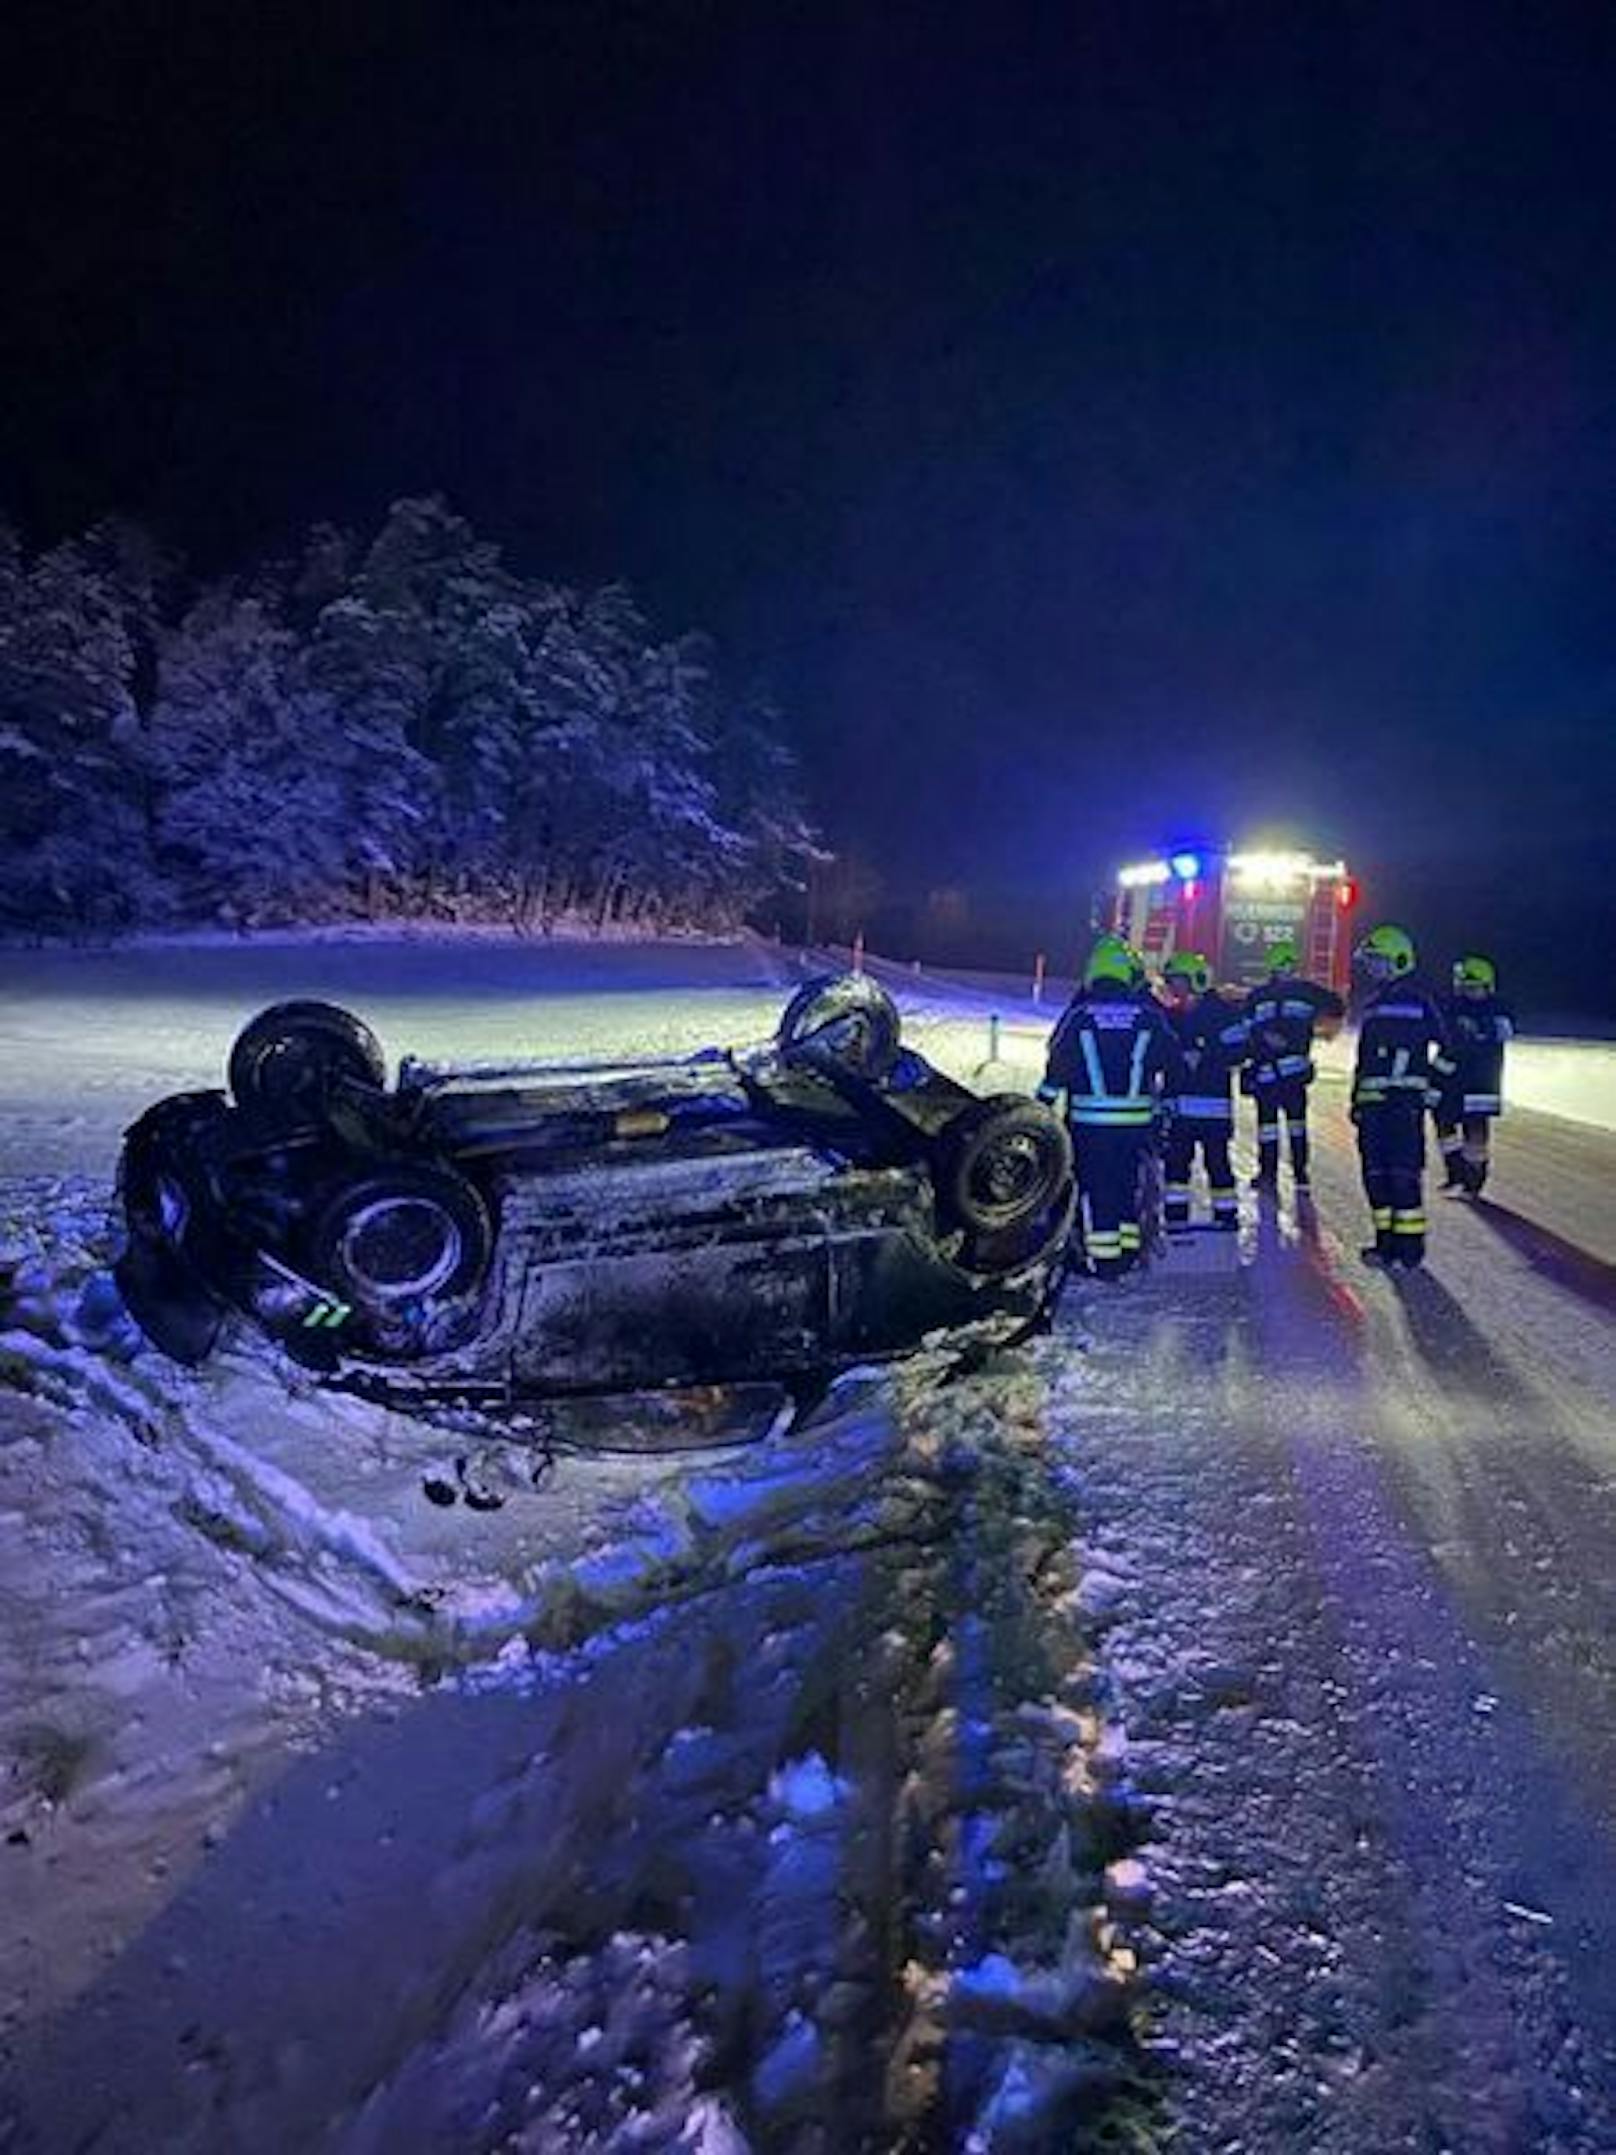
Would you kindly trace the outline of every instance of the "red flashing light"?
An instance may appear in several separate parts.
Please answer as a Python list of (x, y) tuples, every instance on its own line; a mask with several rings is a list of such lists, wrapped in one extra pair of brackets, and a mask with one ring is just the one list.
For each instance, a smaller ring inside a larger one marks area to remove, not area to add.
[(1343, 878), (1337, 885), (1337, 904), (1343, 910), (1350, 910), (1357, 902), (1359, 894), (1357, 883), (1352, 878)]
[(1182, 889), (1182, 899), (1188, 905), (1194, 905), (1198, 895), (1198, 884), (1194, 879), (1183, 882)]

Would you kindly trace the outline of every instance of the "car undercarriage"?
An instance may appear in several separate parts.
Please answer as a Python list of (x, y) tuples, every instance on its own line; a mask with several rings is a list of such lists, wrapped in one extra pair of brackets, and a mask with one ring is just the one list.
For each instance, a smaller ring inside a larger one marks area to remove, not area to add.
[(1038, 1323), (1058, 1282), (1074, 1209), (1070, 1144), (1055, 1115), (1019, 1094), (982, 1099), (903, 1045), (895, 1006), (866, 976), (811, 980), (790, 1000), (770, 1043), (613, 1063), (529, 1062), (435, 1064), (406, 1057), (390, 1086), (382, 1048), (358, 1017), (316, 1001), (275, 1005), (245, 1026), (230, 1055), (228, 1089), (175, 1095), (147, 1111), (127, 1133), (119, 1179), (128, 1240), (117, 1270), (125, 1300), (150, 1340), (178, 1361), (205, 1360), (230, 1315), (247, 1318), (308, 1370), (375, 1395), (482, 1403), (759, 1379), (809, 1380), (909, 1351), (936, 1333), (1003, 1339)]

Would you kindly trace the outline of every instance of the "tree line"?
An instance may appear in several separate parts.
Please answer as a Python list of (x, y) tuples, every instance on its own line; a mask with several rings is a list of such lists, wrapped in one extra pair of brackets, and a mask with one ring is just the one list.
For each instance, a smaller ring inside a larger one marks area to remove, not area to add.
[(643, 930), (732, 927), (801, 881), (816, 848), (793, 757), (770, 707), (726, 692), (706, 638), (690, 633), (660, 642), (622, 585), (582, 590), (520, 577), (440, 499), (398, 501), (369, 540), (320, 525), (297, 554), (197, 587), (141, 528), (115, 520), (32, 555), (0, 524), (0, 926), (12, 933), (98, 933), (210, 923), (236, 927), (389, 919), (490, 922), (543, 933), (561, 923)]

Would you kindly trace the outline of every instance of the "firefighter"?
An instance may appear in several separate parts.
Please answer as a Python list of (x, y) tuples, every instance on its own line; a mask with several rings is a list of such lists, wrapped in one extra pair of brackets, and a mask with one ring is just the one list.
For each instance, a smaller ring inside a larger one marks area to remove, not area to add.
[(1424, 1259), (1427, 1220), (1423, 1209), (1424, 1125), (1427, 1104), (1455, 1072), (1444, 1019), (1435, 1001), (1413, 977), (1417, 955), (1411, 938), (1401, 927), (1386, 923), (1368, 932), (1353, 955), (1372, 990), (1361, 1010), (1351, 1112), (1356, 1128), (1364, 1187), (1371, 1210), (1376, 1240), (1361, 1255), (1372, 1265), (1417, 1267)]
[(1144, 1249), (1138, 1204), (1141, 1173), (1160, 1103), (1180, 1089), (1183, 1059), (1162, 1010), (1138, 987), (1136, 956), (1122, 939), (1105, 935), (1090, 952), (1081, 985), (1053, 1031), (1040, 1097), (1062, 1108), (1071, 1129), (1084, 1224), (1084, 1246), (1090, 1271), (1100, 1279), (1116, 1279), (1133, 1268)]
[(1445, 1170), (1444, 1187), (1479, 1196), (1486, 1182), (1489, 1166), (1491, 1121), (1503, 1112), (1502, 1083), (1505, 1049), (1515, 1030), (1513, 1011), (1498, 997), (1496, 967), (1489, 957), (1472, 952), (1461, 957), (1453, 966), (1451, 995), (1442, 999), (1442, 1012), (1449, 1034), (1456, 1071), (1444, 1084), (1433, 1112)]
[(1269, 980), (1251, 991), (1243, 1013), (1250, 1030), (1249, 1059), (1240, 1086), (1256, 1102), (1258, 1169), (1251, 1187), (1271, 1191), (1278, 1183), (1281, 1117), (1286, 1123), (1295, 1188), (1300, 1192), (1310, 1191), (1310, 1146), (1307, 1122), (1308, 1091), (1315, 1074), (1311, 1051), (1316, 1027), (1334, 1030), (1344, 1015), (1344, 1002), (1334, 992), (1300, 976), (1298, 948), (1290, 937), (1281, 937), (1268, 949)]
[(1167, 1014), (1184, 1060), (1184, 1084), (1166, 1140), (1164, 1207), (1167, 1227), (1187, 1225), (1190, 1217), (1191, 1176), (1197, 1149), (1201, 1152), (1207, 1176), (1213, 1227), (1227, 1232), (1238, 1227), (1238, 1201), (1230, 1153), (1234, 1119), (1231, 1078), (1245, 1056), (1250, 1029), (1213, 990), (1211, 966), (1201, 953), (1173, 952), (1163, 969), (1169, 997)]

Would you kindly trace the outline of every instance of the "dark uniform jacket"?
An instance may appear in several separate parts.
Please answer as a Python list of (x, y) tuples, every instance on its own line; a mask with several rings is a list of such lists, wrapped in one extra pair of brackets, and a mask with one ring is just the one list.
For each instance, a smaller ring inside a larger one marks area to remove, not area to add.
[(1495, 995), (1476, 997), (1453, 994), (1442, 998), (1439, 1006), (1446, 1024), (1455, 1068), (1453, 1075), (1444, 1085), (1439, 1110), (1445, 1118), (1497, 1115), (1502, 1112), (1502, 1079), (1505, 1049), (1515, 1030), (1513, 1011)]
[(1315, 1028), (1320, 1018), (1344, 1015), (1343, 999), (1332, 991), (1299, 976), (1281, 975), (1250, 991), (1244, 1013), (1250, 1032), (1247, 1089), (1260, 1089), (1294, 1080), (1310, 1081), (1315, 1073), (1311, 1053)]
[(1068, 1118), (1074, 1125), (1093, 1127), (1149, 1127), (1158, 1098), (1179, 1093), (1185, 1072), (1179, 1045), (1160, 1005), (1119, 983), (1103, 981), (1079, 991), (1058, 1022), (1050, 1042), (1042, 1098), (1063, 1097)]
[(1436, 1000), (1416, 981), (1405, 977), (1381, 985), (1361, 1009), (1352, 1096), (1353, 1111), (1405, 1103), (1414, 1111), (1436, 1102), (1439, 1088), (1455, 1074), (1445, 1021)]
[(1241, 1013), (1210, 990), (1189, 1005), (1168, 1008), (1167, 1016), (1183, 1057), (1184, 1074), (1177, 1104), (1180, 1119), (1232, 1126), (1233, 1116), (1232, 1088), (1233, 1074), (1246, 1057), (1250, 1028)]

